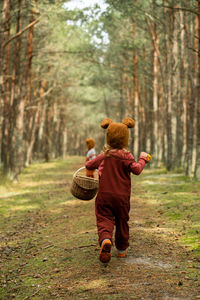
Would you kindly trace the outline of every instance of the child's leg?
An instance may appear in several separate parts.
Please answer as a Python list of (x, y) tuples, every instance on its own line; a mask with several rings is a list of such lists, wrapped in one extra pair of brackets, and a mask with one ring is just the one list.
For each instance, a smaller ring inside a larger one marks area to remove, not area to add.
[(117, 249), (120, 250), (125, 250), (128, 248), (129, 244), (129, 224), (128, 226), (129, 216), (130, 204), (129, 199), (128, 201), (124, 201), (122, 206), (121, 204), (116, 207), (115, 222), (116, 227), (115, 236), (115, 244)]
[(112, 211), (112, 206), (109, 202), (109, 196), (105, 193), (99, 193), (97, 196), (95, 203), (95, 209), (97, 226), (99, 239), (99, 243), (101, 246), (101, 242), (105, 239), (108, 239), (112, 241), (113, 232), (114, 228), (114, 223), (115, 223)]
[(128, 248), (129, 244), (129, 231), (128, 220), (124, 219), (118, 219), (116, 218), (115, 222), (116, 226), (115, 239), (115, 244), (117, 249), (120, 250), (124, 250)]

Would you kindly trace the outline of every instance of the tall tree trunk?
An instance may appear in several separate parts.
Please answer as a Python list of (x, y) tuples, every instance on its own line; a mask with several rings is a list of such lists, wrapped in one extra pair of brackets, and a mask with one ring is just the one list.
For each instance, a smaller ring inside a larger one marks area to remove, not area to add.
[(183, 166), (183, 162), (185, 161), (185, 157), (186, 135), (186, 109), (184, 109), (185, 93), (185, 68), (184, 64), (185, 56), (185, 25), (184, 27), (185, 19), (184, 12), (180, 10), (179, 15), (180, 13), (180, 46), (179, 50), (180, 52), (179, 57), (180, 55), (179, 76), (179, 91), (180, 89), (177, 108), (177, 112), (176, 143), (176, 151), (178, 155), (176, 157), (178, 167), (179, 165)]
[(51, 111), (51, 106), (49, 98), (48, 100), (48, 104), (46, 108), (46, 115), (45, 122), (45, 126), (44, 147), (44, 157), (46, 162), (48, 162), (50, 160), (50, 156), (51, 152), (50, 153), (51, 147), (50, 127)]
[[(13, 114), (12, 121), (11, 144), (11, 166), (10, 164), (11, 170), (11, 175), (12, 179), (18, 180), (18, 176), (22, 170), (24, 162), (23, 151), (23, 144), (24, 110), (24, 100), (21, 96), (21, 84), (20, 80), (21, 76), (21, 35), (15, 40), (15, 56), (13, 70), (14, 77), (13, 86), (13, 93), (14, 91), (13, 100), (13, 109), (12, 107)], [(21, 16), (22, 4), (22, 0), (18, 0), (17, 22), (16, 33), (21, 32), (22, 22)]]
[[(159, 118), (158, 117), (158, 84), (159, 64), (159, 56), (158, 58), (159, 52), (159, 39), (155, 22), (151, 24), (148, 20), (146, 20), (150, 32), (151, 40), (152, 38), (153, 59), (152, 65), (153, 73), (153, 101), (152, 120), (153, 118), (152, 127), (152, 138), (151, 136), (152, 141), (152, 145), (151, 152), (154, 158), (154, 165), (157, 166), (158, 162), (158, 158), (159, 150), (161, 147), (159, 138), (158, 125)], [(155, 1), (153, 1), (153, 9), (155, 9)]]
[[(39, 125), (38, 136), (38, 141), (37, 150), (38, 154), (40, 154), (44, 152), (44, 142), (43, 144), (44, 137), (45, 123), (46, 117), (47, 105), (43, 100), (41, 108), (41, 113)], [(43, 158), (43, 155), (42, 156)]]
[[(31, 67), (32, 69), (33, 48), (34, 27), (34, 25), (29, 28), (27, 40), (26, 59), (25, 73), (24, 82), (24, 99), (26, 107), (27, 108), (31, 105), (31, 101), (32, 81)], [(31, 142), (30, 140), (32, 129), (34, 122), (34, 113), (33, 111), (28, 109), (26, 112), (25, 119), (25, 123), (27, 123), (26, 141), (25, 146), (26, 144), (25, 157), (25, 162), (27, 162), (27, 158), (28, 152), (28, 147), (30, 152), (30, 150), (29, 146)], [(29, 24), (31, 24), (35, 19), (33, 10), (31, 10), (31, 16), (30, 14)], [(37, 3), (37, 0), (34, 0), (35, 4)]]
[(67, 131), (66, 124), (65, 122), (65, 127), (63, 131), (63, 142), (62, 155), (63, 160), (66, 156), (67, 152)]
[(156, 32), (156, 24), (154, 24), (154, 40), (155, 46), (153, 52), (153, 132), (154, 148), (153, 157), (155, 154), (155, 166), (157, 166), (158, 160), (158, 153), (159, 149), (158, 140), (158, 99), (158, 53), (156, 49), (157, 49), (158, 45), (158, 36)]
[(197, 0), (196, 3), (196, 10), (198, 14), (196, 18), (196, 24), (198, 29), (197, 38), (198, 45), (197, 48), (198, 54), (197, 73), (197, 115), (197, 126), (196, 124), (197, 129), (197, 133), (196, 152), (196, 161), (194, 173), (194, 177), (199, 178), (200, 178), (200, 0)]
[(178, 53), (179, 55), (178, 48), (178, 12), (176, 11), (176, 7), (173, 8), (171, 16), (173, 25), (172, 32), (172, 82), (171, 86), (172, 102), (172, 132), (173, 146), (174, 144), (173, 151), (173, 164), (179, 167), (180, 167), (181, 158), (182, 154), (182, 147), (180, 150), (180, 139), (182, 139), (182, 135), (181, 130), (179, 133), (179, 129), (182, 127), (181, 120), (181, 115), (179, 99), (180, 98), (179, 93), (178, 78), (179, 73), (178, 62), (179, 58)]
[[(67, 102), (65, 102), (65, 98), (64, 93), (61, 97), (60, 110), (59, 118), (60, 120), (59, 124), (58, 139), (59, 151), (60, 149), (59, 157), (60, 155), (63, 159), (66, 155), (67, 149), (67, 129), (65, 120), (66, 112)], [(80, 143), (79, 141), (77, 148), (79, 147), (79, 152), (80, 150)]]
[(170, 53), (170, 81), (171, 79), (170, 87), (171, 109), (171, 135), (172, 135), (171, 139), (172, 143), (171, 148), (171, 158), (170, 169), (173, 169), (175, 165), (176, 151), (175, 147), (176, 141), (176, 128), (177, 124), (176, 119), (177, 101), (178, 95), (178, 85), (177, 81), (178, 75), (177, 77), (178, 65), (178, 53), (177, 32), (177, 14), (176, 7), (172, 5), (172, 8), (170, 12), (170, 31), (169, 35)]
[(194, 175), (193, 172), (193, 164), (194, 136), (194, 126), (195, 106), (195, 90), (194, 69), (194, 57), (192, 49), (192, 41), (191, 37), (194, 34), (192, 26), (194, 24), (189, 24), (190, 26), (187, 26), (186, 34), (187, 36), (188, 59), (189, 62), (188, 67), (188, 73), (189, 89), (189, 93), (187, 109), (188, 109), (187, 114), (188, 115), (187, 122), (187, 146), (186, 163), (187, 161), (186, 174), (187, 176), (191, 177)]
[[(139, 154), (139, 90), (138, 71), (138, 59), (137, 48), (135, 44), (133, 55), (133, 76), (134, 94), (134, 117), (135, 121), (134, 136), (134, 154), (137, 158)], [(133, 18), (132, 26), (133, 40), (135, 41), (137, 37), (136, 30), (136, 24), (134, 19)]]
[(119, 118), (120, 122), (124, 119), (125, 111), (126, 104), (124, 102), (124, 69), (123, 72), (120, 77), (120, 81), (119, 94), (120, 97), (119, 102)]
[[(127, 74), (126, 75), (125, 80), (126, 96), (128, 100), (128, 103), (126, 111), (126, 115), (129, 116), (134, 119), (134, 115), (133, 110), (134, 112), (133, 90), (132, 77), (128, 77), (130, 76)], [(134, 150), (134, 130), (131, 130), (130, 135), (130, 143), (129, 147), (131, 152), (135, 151)]]
[[(167, 90), (167, 109), (166, 116), (167, 114), (166, 121), (167, 142), (167, 151), (166, 166), (167, 170), (171, 170), (173, 165), (172, 156), (172, 105), (171, 84), (171, 66), (170, 59), (172, 55), (172, 53), (170, 39), (171, 30), (168, 31), (168, 26), (169, 22), (171, 24), (168, 14), (167, 10), (164, 8), (164, 13), (165, 25), (164, 30), (165, 28), (165, 42), (166, 60), (165, 64), (166, 66), (166, 70)], [(165, 1), (163, 0), (163, 4), (165, 7)]]
[(41, 85), (40, 91), (39, 98), (37, 105), (35, 114), (34, 119), (33, 125), (31, 131), (30, 140), (27, 151), (26, 156), (26, 165), (29, 165), (31, 161), (33, 147), (35, 142), (36, 136), (36, 131), (38, 127), (40, 112), (42, 98), (43, 98), (45, 90), (47, 83), (46, 81), (43, 81)]
[[(58, 122), (57, 113), (57, 103), (56, 98), (53, 103), (53, 109), (52, 126), (52, 140), (55, 141), (57, 140), (57, 129), (58, 125), (57, 127)], [(57, 157), (56, 152), (57, 152), (56, 145), (55, 143), (52, 143), (52, 157), (55, 158)]]
[[(197, 122), (198, 124), (197, 118), (197, 114), (198, 108), (197, 110), (198, 104), (198, 84), (199, 80), (198, 75), (199, 75), (198, 70), (198, 62), (199, 58), (198, 47), (199, 42), (198, 39), (198, 35), (199, 25), (200, 27), (199, 21), (198, 14), (196, 14), (195, 17), (194, 22), (194, 26), (193, 33), (194, 31), (193, 37), (194, 35), (193, 42), (193, 47), (194, 51), (193, 52), (194, 58), (193, 67), (194, 87), (194, 98), (195, 96), (194, 103), (194, 118), (193, 137), (193, 152), (192, 159), (193, 157), (192, 164), (192, 176), (195, 176), (195, 169), (197, 157), (197, 152), (196, 154), (197, 146)], [(198, 5), (196, 9), (197, 12), (198, 13)]]
[(9, 40), (10, 36), (10, 1), (8, 0), (4, 0), (3, 4), (2, 19), (2, 29), (3, 33), (2, 44), (2, 78), (3, 76), (2, 82), (3, 90), (2, 88), (3, 100), (3, 114), (2, 137), (2, 147), (1, 156), (3, 164), (3, 170), (4, 174), (7, 174), (9, 170), (9, 158), (10, 160), (9, 151), (9, 137), (10, 125), (9, 121), (10, 109), (10, 104), (9, 81), (9, 74), (10, 52), (10, 43), (5, 46), (4, 46), (7, 40)]

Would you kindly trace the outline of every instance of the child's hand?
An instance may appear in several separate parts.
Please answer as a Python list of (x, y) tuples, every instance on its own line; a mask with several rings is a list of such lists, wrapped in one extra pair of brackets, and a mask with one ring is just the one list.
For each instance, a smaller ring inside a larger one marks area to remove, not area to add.
[(148, 163), (149, 161), (150, 163), (151, 158), (151, 155), (145, 152), (141, 152), (140, 155), (141, 156), (145, 157)]

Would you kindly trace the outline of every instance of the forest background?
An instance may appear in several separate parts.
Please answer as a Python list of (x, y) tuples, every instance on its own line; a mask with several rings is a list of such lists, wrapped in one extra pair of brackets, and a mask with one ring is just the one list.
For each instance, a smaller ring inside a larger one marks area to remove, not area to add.
[(98, 124), (107, 116), (115, 121), (122, 121), (124, 117), (130, 116), (135, 119), (136, 125), (131, 135), (129, 148), (137, 160), (140, 151), (147, 151), (153, 155), (152, 167), (165, 166), (167, 170), (181, 169), (187, 176), (200, 178), (200, 0), (146, 0), (142, 1), (122, 0), (104, 0), (104, 10), (97, 4), (87, 8), (70, 9), (66, 1), (39, 0), (3, 0), (0, 4), (1, 13), (0, 50), (0, 153), (2, 172), (12, 180), (17, 180), (24, 167), (35, 161), (48, 160), (69, 155), (84, 155), (86, 151), (85, 146), (86, 137), (95, 138), (97, 152), (100, 152), (104, 144), (104, 133)]

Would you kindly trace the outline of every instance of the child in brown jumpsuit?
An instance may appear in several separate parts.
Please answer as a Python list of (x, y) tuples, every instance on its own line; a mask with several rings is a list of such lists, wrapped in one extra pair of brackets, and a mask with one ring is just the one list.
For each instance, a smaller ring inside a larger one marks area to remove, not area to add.
[(138, 162), (136, 162), (132, 154), (125, 149), (128, 145), (128, 141), (129, 135), (128, 128), (133, 128), (135, 123), (131, 118), (127, 118), (121, 123), (115, 123), (109, 119), (102, 120), (101, 127), (107, 130), (107, 144), (103, 153), (100, 154), (95, 158), (90, 161), (86, 162), (86, 169), (91, 170), (98, 169), (99, 179), (99, 187), (95, 203), (95, 209), (100, 248), (99, 260), (104, 263), (108, 263), (111, 257), (112, 238), (115, 225), (116, 228), (115, 233), (115, 244), (118, 251), (118, 257), (125, 257), (126, 255), (129, 244), (129, 228), (128, 224), (130, 205), (131, 183), (131, 178), (130, 173), (137, 175), (141, 173), (147, 162), (150, 161), (150, 155), (144, 152), (141, 152)]
[[(95, 141), (91, 138), (87, 138), (86, 141), (86, 146), (88, 150), (87, 154), (86, 155), (86, 162), (91, 160), (95, 158), (96, 156), (96, 152), (94, 147), (95, 145)], [(86, 169), (86, 175), (87, 177), (91, 177), (94, 178), (94, 170), (90, 170)]]

